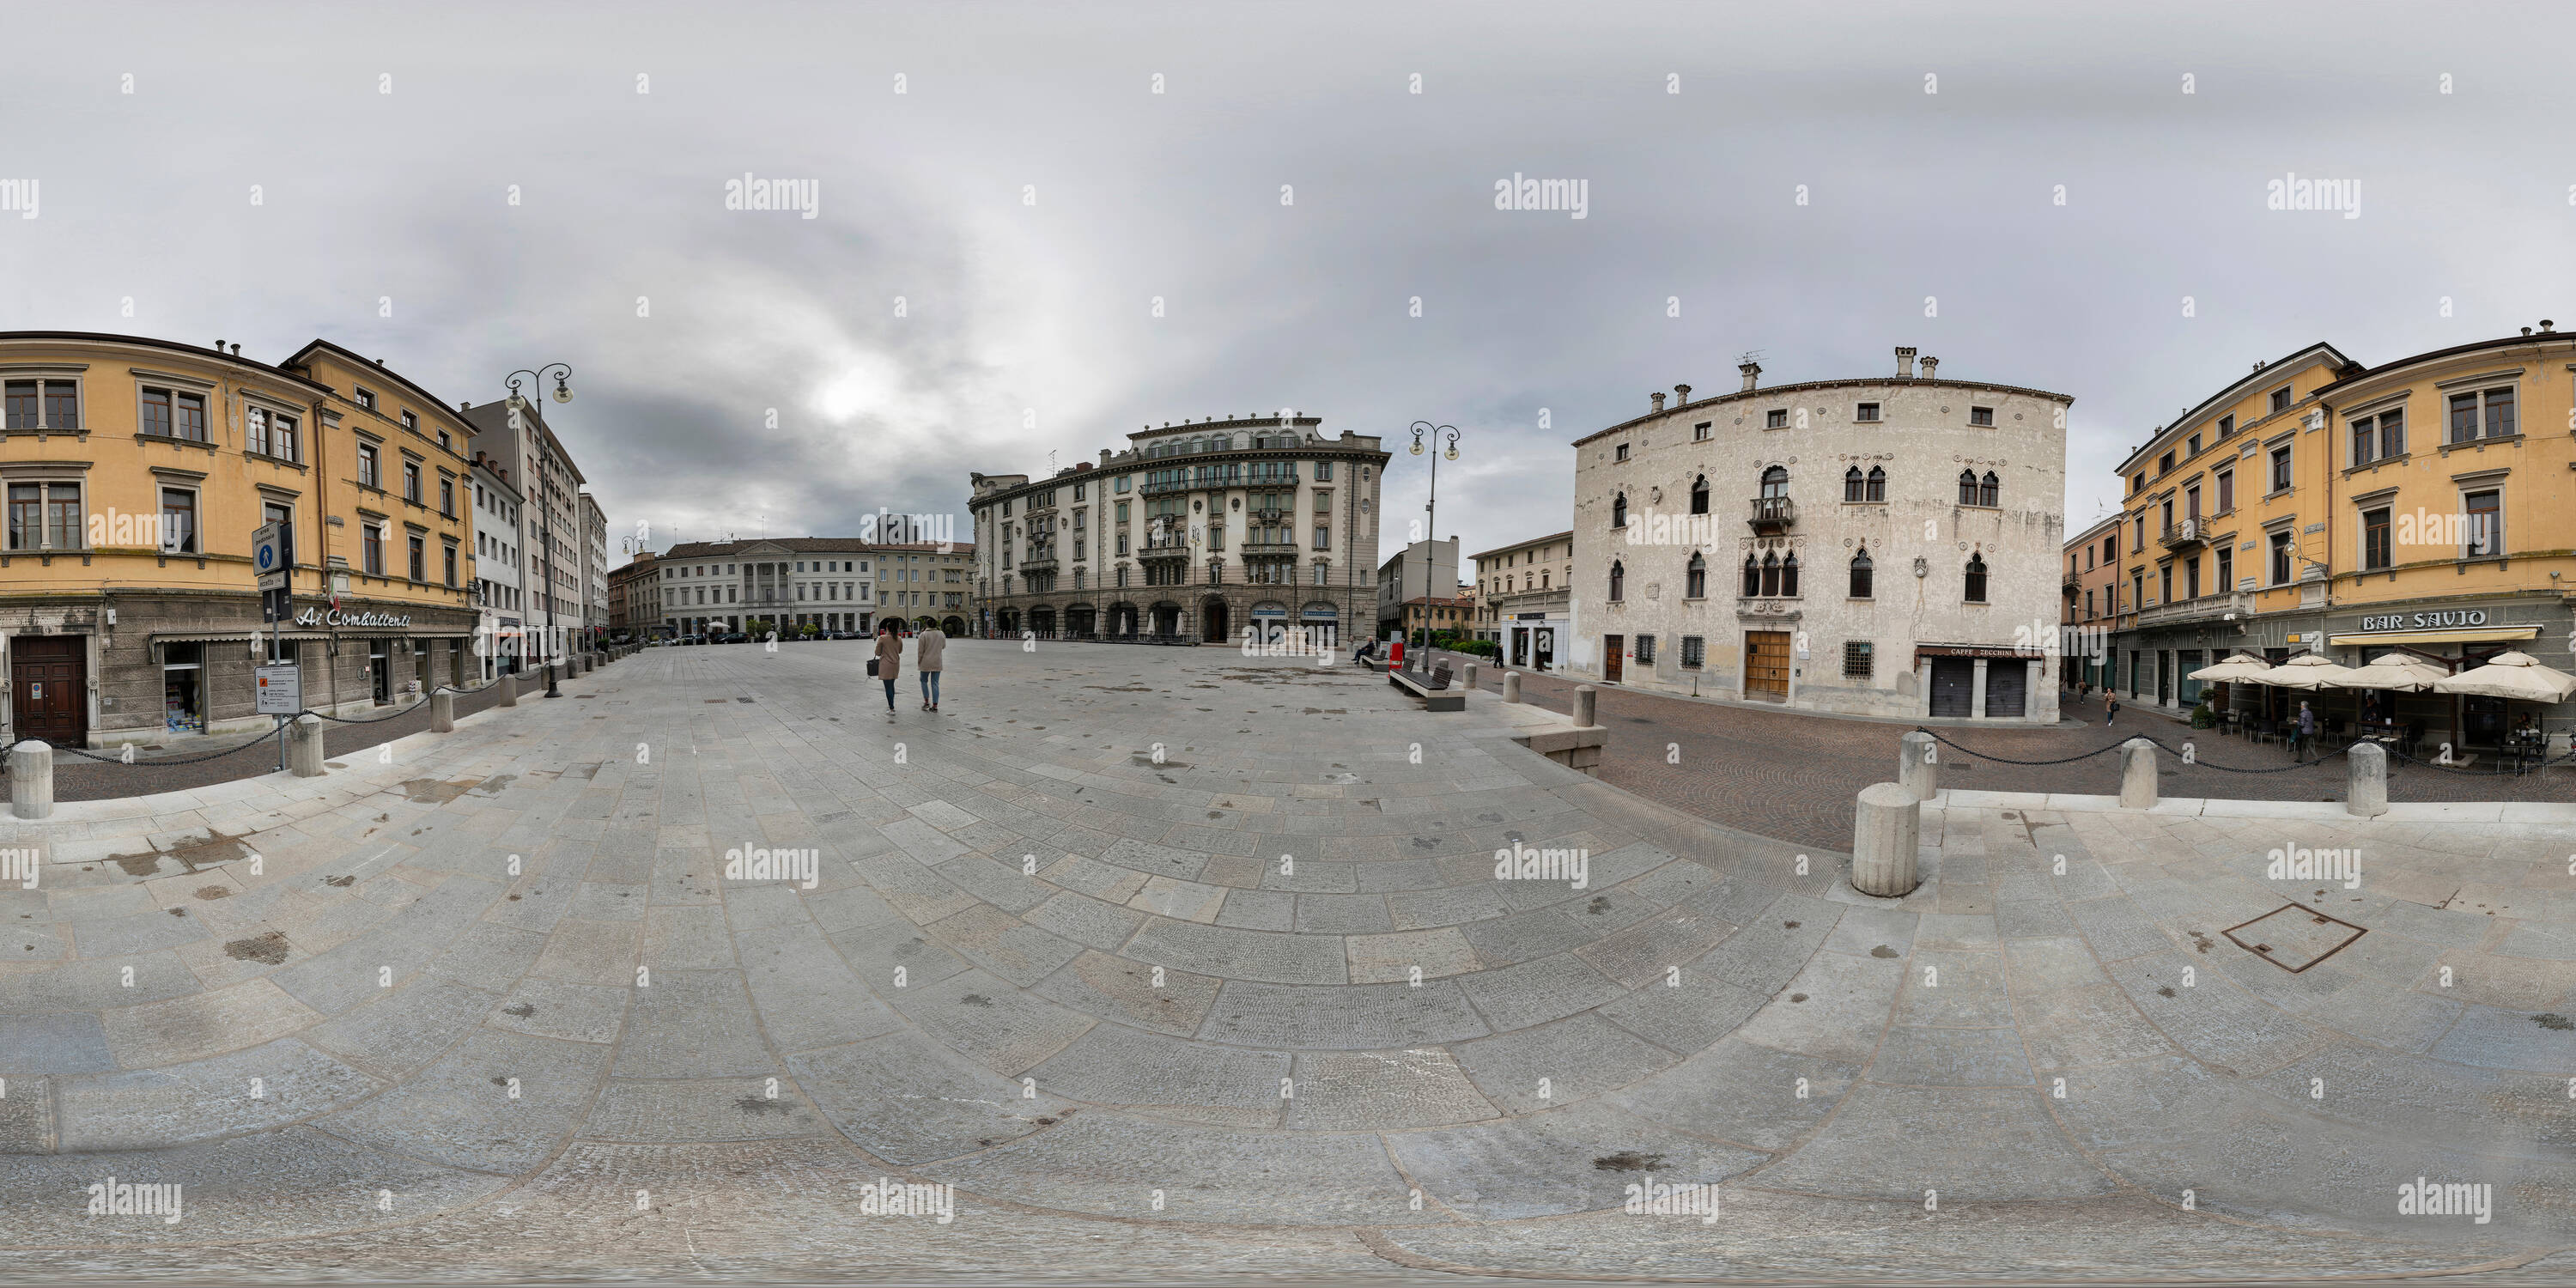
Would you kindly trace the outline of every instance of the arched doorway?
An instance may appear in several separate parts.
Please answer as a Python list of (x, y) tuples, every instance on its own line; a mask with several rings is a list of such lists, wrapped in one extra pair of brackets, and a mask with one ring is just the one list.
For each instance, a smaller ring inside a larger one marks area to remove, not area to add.
[(1317, 647), (1330, 648), (1337, 644), (1339, 613), (1335, 605), (1322, 601), (1313, 601), (1305, 604), (1301, 610), (1301, 623)]
[(1097, 630), (1097, 612), (1090, 604), (1077, 604), (1068, 607), (1065, 614), (1065, 634), (1073, 638), (1091, 638)]
[(1030, 611), (1030, 628), (1039, 638), (1054, 638), (1057, 615), (1052, 607), (1036, 607)]
[(1203, 603), (1201, 642), (1222, 643), (1229, 639), (1229, 608), (1225, 601), (1219, 598), (1210, 598)]
[(1158, 637), (1175, 637), (1180, 634), (1182, 609), (1179, 604), (1169, 601), (1159, 601), (1150, 607), (1151, 632)]
[(997, 610), (995, 618), (996, 626), (999, 633), (1006, 636), (1016, 636), (1019, 632), (1019, 615), (1016, 609), (1004, 608)]
[(1140, 617), (1137, 606), (1130, 602), (1118, 602), (1110, 606), (1106, 633), (1110, 638), (1123, 639), (1132, 639), (1137, 635)]
[(941, 628), (942, 632), (951, 636), (961, 636), (965, 633), (966, 627), (964, 620), (958, 616), (952, 615), (942, 620)]

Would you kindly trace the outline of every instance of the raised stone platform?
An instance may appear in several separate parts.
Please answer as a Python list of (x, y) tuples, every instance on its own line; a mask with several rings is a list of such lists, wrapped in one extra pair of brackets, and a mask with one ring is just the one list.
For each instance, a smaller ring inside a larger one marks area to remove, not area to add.
[[(1892, 901), (1851, 892), (1840, 860), (1675, 815), (1512, 744), (1530, 710), (1483, 698), (1436, 721), (1360, 670), (1089, 645), (951, 642), (942, 713), (885, 712), (855, 643), (646, 652), (566, 686), (567, 700), (488, 711), (305, 780), (275, 775), (166, 799), (62, 804), (45, 823), (0, 825), (0, 848), (41, 850), (39, 881), (0, 904), (0, 1276), (361, 1269), (378, 1275), (822, 1276), (865, 1264), (938, 1277), (1505, 1274), (1724, 1277), (2290, 1278), (2496, 1270), (2563, 1278), (2576, 1227), (2565, 1076), (2576, 1064), (2576, 913), (2563, 824), (2279, 818), (1985, 804), (1954, 790), (1923, 809), (1918, 889)], [(2295, 974), (2227, 935), (2292, 903), (2365, 930)], [(184, 1218), (88, 1216), (85, 1186), (108, 1180), (185, 1184)], [(955, 1185), (953, 1219), (858, 1216), (859, 1187), (879, 1180)], [(2492, 1220), (2398, 1214), (2399, 1183), (2489, 1183)], [(1623, 1215), (1628, 1185), (1715, 1184), (1723, 1219)], [(2357, 885), (2319, 875), (2316, 853), (2360, 848)], [(2313, 866), (2273, 877), (2271, 849)]]

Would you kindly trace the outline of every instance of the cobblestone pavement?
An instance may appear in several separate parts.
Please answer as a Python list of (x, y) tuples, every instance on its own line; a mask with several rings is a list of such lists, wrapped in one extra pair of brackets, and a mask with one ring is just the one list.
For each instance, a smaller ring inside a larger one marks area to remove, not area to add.
[[(1602, 762), (1602, 780), (1715, 822), (1804, 844), (1840, 848), (1850, 845), (1855, 797), (1864, 786), (1894, 779), (1899, 739), (1913, 724), (1824, 718), (1807, 714), (1697, 701), (1611, 685), (1597, 685), (1597, 718), (1613, 731)], [(2198, 763), (2185, 766), (2177, 753), (2159, 756), (2162, 795), (2291, 801), (2342, 801), (2346, 793), (2346, 761), (2333, 755), (2320, 766), (2290, 768), (2289, 752), (2279, 744), (2257, 744), (2130, 709), (2105, 728), (2097, 708), (2081, 713), (2090, 724), (2040, 728), (1929, 726), (1955, 745), (1943, 748), (1944, 785), (2005, 792), (2117, 794), (2119, 770), (2118, 743), (2143, 734), (2174, 750), (2191, 743)], [(2576, 765), (2527, 776), (2398, 763), (2388, 781), (2391, 801), (2576, 801)], [(1524, 673), (1523, 699), (1564, 714), (1580, 681)], [(1483, 662), (1480, 687), (1499, 694), (1500, 673)], [(2073, 763), (2021, 767), (2009, 760), (2054, 760), (2099, 751)], [(1476, 659), (1443, 653), (1458, 664)]]
[[(55, 757), (56, 800), (64, 801), (107, 800), (189, 790), (274, 772), (281, 759), (273, 734), (248, 737), (231, 736), (215, 739), (175, 739), (160, 743), (158, 752), (139, 749), (134, 763), (104, 762), (58, 748)], [(325, 723), (324, 745), (327, 756), (345, 757), (430, 728), (426, 701), (415, 699), (409, 706), (388, 707), (387, 713)], [(454, 711), (459, 718), (485, 710), (498, 702), (497, 688), (487, 685), (457, 693)], [(114, 754), (102, 748), (88, 750), (91, 756)]]
[[(2563, 1283), (2576, 1239), (2576, 888), (2566, 824), (2375, 822), (1927, 805), (1921, 889), (1899, 901), (1853, 893), (1833, 852), (1725, 829), (1564, 770), (1507, 741), (1536, 712), (1476, 696), (1464, 714), (1423, 714), (1374, 674), (1220, 652), (953, 641), (943, 714), (921, 712), (910, 676), (890, 717), (855, 645), (644, 653), (567, 684), (568, 699), (492, 711), (314, 780), (261, 777), (146, 800), (68, 804), (48, 823), (0, 825), (0, 848), (41, 850), (40, 882), (0, 897), (0, 1277), (1322, 1279), (1578, 1278), (2305, 1279), (2421, 1275)], [(2490, 1185), (2488, 1217), (2399, 1214), (2399, 1185)], [(1624, 1213), (1629, 1185), (1715, 1186), (1718, 1218)], [(180, 1217), (89, 1213), (89, 1186), (181, 1185)], [(2280, 849), (2361, 851), (2360, 884), (2265, 870)], [(880, 1179), (912, 1185), (947, 1216), (869, 1213)]]

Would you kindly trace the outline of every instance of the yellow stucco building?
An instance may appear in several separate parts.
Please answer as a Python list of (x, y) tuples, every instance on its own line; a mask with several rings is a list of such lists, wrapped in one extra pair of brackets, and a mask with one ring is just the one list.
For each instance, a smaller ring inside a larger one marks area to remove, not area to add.
[(276, 659), (299, 664), (304, 708), (336, 713), (404, 700), (407, 692), (461, 680), (474, 626), (469, 426), (445, 403), (383, 365), (318, 339), (275, 366), (228, 349), (131, 336), (62, 332), (0, 332), (0, 492), (5, 492), (5, 533), (0, 535), (0, 648), (5, 650), (7, 736), (97, 746), (268, 726), (254, 710), (252, 669), (272, 651), (251, 561), (253, 533), (269, 522), (285, 524), (292, 550), (289, 615), (275, 642)]
[[(2566, 671), (2576, 663), (2576, 339), (2546, 322), (2516, 334), (2366, 366), (2321, 343), (2256, 369), (2157, 433), (2124, 461), (2119, 628), (2112, 652), (2117, 686), (2136, 703), (2183, 711), (2202, 697), (2188, 673), (2239, 650), (2278, 661), (2311, 650), (2353, 667), (2397, 651), (2461, 671), (2511, 649)], [(2491, 749), (2517, 716), (2529, 713), (2556, 734), (2576, 723), (2576, 709), (2437, 695), (2331, 692), (2311, 699), (2330, 719), (2358, 717), (2367, 705), (2431, 736)], [(2276, 690), (2232, 685), (2228, 705), (2256, 717), (2281, 717), (2295, 702)]]

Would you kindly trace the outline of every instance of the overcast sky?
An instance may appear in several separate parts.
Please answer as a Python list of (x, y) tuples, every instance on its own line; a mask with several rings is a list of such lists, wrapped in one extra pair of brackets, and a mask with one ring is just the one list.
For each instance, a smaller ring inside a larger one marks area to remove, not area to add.
[[(1439, 528), (1475, 550), (1569, 526), (1573, 438), (1643, 412), (1651, 390), (1731, 390), (1739, 354), (1758, 349), (1767, 384), (1892, 372), (1896, 344), (1943, 359), (1942, 375), (2069, 393), (2069, 532), (2108, 511), (2122, 454), (2252, 365), (2324, 339), (2369, 364), (2576, 315), (2576, 150), (2562, 122), (2576, 5), (2166, 5), (1372, 4), (77, 5), (0, 7), (0, 178), (39, 181), (38, 217), (0, 213), (0, 329), (115, 330), (206, 344), (220, 335), (273, 362), (318, 334), (378, 357), (445, 399), (490, 400), (512, 368), (570, 362), (578, 401), (550, 413), (619, 534), (649, 520), (655, 540), (845, 534), (876, 508), (964, 514), (968, 472), (1031, 473), (1089, 458), (1147, 424), (1287, 407), (1400, 446), (1416, 418), (1460, 426), (1462, 459), (1443, 468)], [(2266, 210), (2266, 182), (2292, 174), (2358, 182), (2359, 216)], [(1494, 209), (1494, 182), (1515, 174), (1585, 181), (1587, 215)], [(813, 180), (817, 214), (726, 210), (728, 178)], [(1424, 462), (1398, 456), (1383, 537), (1419, 512)]]

